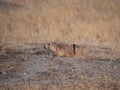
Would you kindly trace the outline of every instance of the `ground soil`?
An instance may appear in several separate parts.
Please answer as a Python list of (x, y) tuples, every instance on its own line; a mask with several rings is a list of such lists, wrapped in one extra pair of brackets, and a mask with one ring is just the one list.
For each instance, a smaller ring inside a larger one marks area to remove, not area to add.
[[(106, 89), (107, 90), (119, 90), (120, 88), (120, 57), (112, 58), (110, 54), (110, 48), (96, 47), (84, 47), (88, 49), (89, 49), (87, 53), (85, 53), (89, 55), (81, 55), (78, 59), (78, 57), (69, 58), (71, 57), (57, 57), (52, 55), (53, 53), (48, 50), (44, 49), (43, 44), (40, 45), (34, 48), (10, 50), (6, 51), (6, 53), (0, 56), (0, 86), (3, 88), (7, 88), (4, 90), (9, 90), (9, 88), (7, 87), (13, 88), (13, 87), (17, 88), (18, 87), (27, 86), (30, 88), (40, 88), (38, 89), (32, 89), (33, 90), (39, 90), (39, 89), (43, 90), (89, 90), (90, 88), (98, 90)], [(101, 56), (104, 54), (104, 57)]]

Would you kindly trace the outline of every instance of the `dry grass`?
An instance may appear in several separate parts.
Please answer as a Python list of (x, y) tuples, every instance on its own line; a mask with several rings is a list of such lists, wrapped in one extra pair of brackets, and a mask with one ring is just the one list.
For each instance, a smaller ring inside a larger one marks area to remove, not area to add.
[(67, 0), (60, 0), (62, 1), (56, 0), (43, 0), (45, 1), (39, 0), (20, 0), (22, 1), (14, 0), (6, 0), (1, 2), (8, 3), (9, 1), (9, 5), (5, 4), (4, 7), (1, 5), (4, 8), (0, 8), (0, 22), (1, 20), (0, 27), (0, 43), (5, 43), (12, 45), (19, 45), (17, 44), (28, 42), (33, 43), (45, 42), (52, 41), (56, 41), (71, 42), (87, 44), (94, 44), (98, 45), (105, 44), (110, 44), (115, 45), (120, 43), (120, 13), (119, 8), (120, 10), (119, 1), (117, 0), (105, 0), (97, 1), (97, 2), (93, 0), (75, 0), (71, 1)]
[(36, 83), (27, 84), (16, 86), (11, 86), (7, 85), (9, 86), (6, 85), (0, 86), (0, 90), (120, 90), (120, 84), (119, 80), (116, 80), (111, 77), (107, 76), (108, 75), (103, 76), (99, 76), (99, 74), (97, 78), (92, 79), (88, 77), (86, 76), (88, 75), (81, 75), (81, 80), (83, 80), (77, 83), (78, 82), (76, 82), (69, 85), (70, 84), (60, 85), (62, 86), (54, 84), (53, 84), (45, 86), (44, 85), (40, 85), (39, 82), (35, 81), (34, 82)]
[(111, 84), (108, 84), (109, 86), (101, 88), (99, 87), (96, 86), (98, 85), (94, 86), (96, 85), (89, 83), (91, 84), (87, 84), (72, 86), (68, 86), (70, 85), (66, 86), (68, 85), (61, 87), (61, 88), (56, 86), (48, 87), (44, 88), (46, 87), (39, 87), (39, 85), (37, 85), (33, 86), (33, 87), (28, 85), (24, 85), (20, 87), (13, 87), (15, 88), (11, 87), (8, 87), (4, 86), (6, 87), (1, 87), (0, 90), (62, 90), (60, 89), (65, 90), (120, 90), (120, 87), (116, 86), (117, 85), (113, 83), (112, 85), (111, 83), (112, 86), (109, 85)]

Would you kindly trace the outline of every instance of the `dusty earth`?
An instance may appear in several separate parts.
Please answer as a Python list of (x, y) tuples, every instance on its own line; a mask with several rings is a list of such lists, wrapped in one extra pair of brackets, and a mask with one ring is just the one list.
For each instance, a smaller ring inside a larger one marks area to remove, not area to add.
[(82, 54), (84, 55), (78, 54), (79, 57), (70, 58), (68, 57), (53, 57), (53, 53), (46, 49), (44, 49), (44, 45), (42, 44), (33, 48), (21, 49), (11, 50), (7, 50), (4, 54), (0, 56), (0, 90), (4, 89), (5, 90), (13, 90), (14, 87), (16, 89), (14, 90), (19, 90), (19, 89), (21, 87), (27, 87), (27, 89), (24, 88), (20, 90), (70, 90), (120, 90), (120, 57), (112, 57), (111, 50), (110, 48), (102, 47), (98, 47), (86, 46), (87, 53)]

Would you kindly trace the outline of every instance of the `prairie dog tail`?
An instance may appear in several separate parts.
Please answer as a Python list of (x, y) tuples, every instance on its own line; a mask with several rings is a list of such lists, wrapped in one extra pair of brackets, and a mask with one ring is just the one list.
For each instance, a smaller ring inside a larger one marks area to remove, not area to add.
[(76, 53), (75, 46), (77, 45), (73, 44), (73, 46), (74, 56)]

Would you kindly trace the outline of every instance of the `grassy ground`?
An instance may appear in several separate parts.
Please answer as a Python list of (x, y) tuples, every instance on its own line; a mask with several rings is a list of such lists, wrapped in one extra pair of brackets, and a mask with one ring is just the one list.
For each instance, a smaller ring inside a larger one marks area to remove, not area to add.
[(20, 0), (22, 1), (14, 0), (0, 0), (0, 30), (0, 42), (1, 44), (14, 45), (12, 46), (17, 45), (19, 44), (28, 42), (33, 43), (56, 41), (69, 42), (88, 44), (100, 45), (105, 44), (110, 44), (115, 45), (120, 43), (120, 13), (119, 9), (120, 9), (119, 3), (120, 3), (118, 0), (103, 0), (99, 1), (91, 0), (73, 0), (75, 1), (64, 0), (58, 1), (60, 0), (28, 0)]

